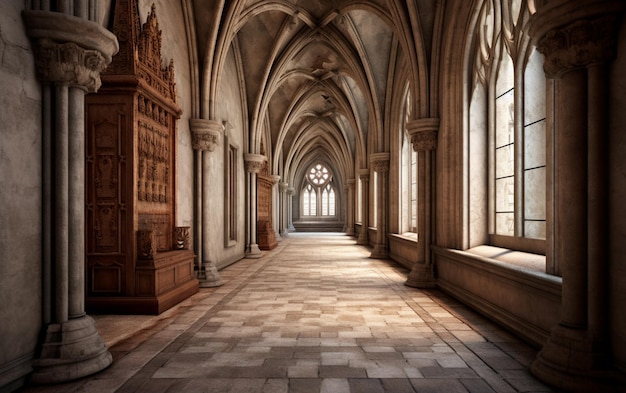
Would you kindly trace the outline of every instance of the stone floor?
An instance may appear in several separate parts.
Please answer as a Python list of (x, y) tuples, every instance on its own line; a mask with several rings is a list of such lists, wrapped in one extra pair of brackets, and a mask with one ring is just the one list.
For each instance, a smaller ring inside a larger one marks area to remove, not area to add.
[(160, 316), (97, 316), (98, 326), (114, 357), (113, 365), (98, 374), (75, 382), (53, 386), (24, 388), (23, 392), (156, 392), (336, 393), (421, 392), (550, 392), (549, 388), (531, 376), (527, 368), (536, 353), (531, 347), (437, 290), (418, 290), (403, 285), (408, 272), (391, 261), (369, 259), (370, 249), (356, 245), (354, 238), (336, 234), (294, 234), (260, 259), (244, 259), (220, 272), (225, 283), (222, 287), (205, 289)]

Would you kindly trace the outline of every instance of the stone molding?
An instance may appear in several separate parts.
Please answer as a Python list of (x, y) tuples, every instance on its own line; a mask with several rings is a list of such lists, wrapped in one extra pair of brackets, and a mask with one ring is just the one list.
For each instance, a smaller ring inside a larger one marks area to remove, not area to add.
[(281, 177), (280, 175), (270, 175), (269, 178), (273, 185), (277, 184), (280, 181)]
[(602, 64), (610, 61), (616, 56), (616, 47), (619, 22), (619, 15), (613, 14), (603, 16), (590, 20), (580, 20), (563, 27), (557, 28), (547, 32), (538, 42), (537, 48), (544, 56), (544, 70), (548, 78), (560, 78), (567, 72), (594, 64)]
[(221, 135), (223, 135), (225, 127), (221, 122), (207, 119), (189, 119), (190, 130), (192, 138), (192, 149), (200, 151), (206, 151), (213, 152), (219, 144)]
[(96, 92), (101, 85), (100, 73), (111, 63), (112, 57), (119, 49), (118, 42), (115, 36), (109, 31), (94, 22), (61, 13), (45, 11), (23, 11), (23, 17), (28, 35), (33, 41), (38, 78), (44, 82), (78, 87), (89, 92)]
[(359, 179), (362, 181), (369, 181), (370, 173), (369, 169), (368, 168), (364, 168), (359, 170)]
[(370, 163), (374, 171), (378, 173), (384, 172), (388, 172), (389, 170), (390, 152), (383, 152), (381, 153), (374, 153), (370, 155)]
[(439, 118), (421, 118), (423, 119), (418, 119), (407, 122), (406, 127), (407, 132), (410, 138), (411, 143), (413, 146), (414, 151), (418, 152), (422, 151), (437, 150), (438, 134), (440, 122)]
[(355, 185), (356, 181), (354, 178), (347, 180), (347, 184), (349, 187), (353, 187)]
[(249, 153), (244, 153), (244, 160), (246, 171), (250, 173), (256, 173), (260, 172), (263, 168), (267, 160), (267, 157), (261, 154)]

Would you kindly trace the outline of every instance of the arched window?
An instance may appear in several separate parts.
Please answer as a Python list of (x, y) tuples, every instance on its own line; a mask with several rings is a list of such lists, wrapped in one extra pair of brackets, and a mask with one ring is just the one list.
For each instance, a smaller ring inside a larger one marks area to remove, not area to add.
[(406, 124), (410, 116), (410, 91), (407, 89), (403, 113), (402, 126), (400, 131), (402, 135), (401, 142), (400, 174), (401, 194), (401, 231), (417, 233), (417, 200), (418, 186), (417, 182), (418, 176), (418, 157), (410, 141), (410, 139), (406, 131)]
[(537, 252), (546, 245), (536, 241), (546, 239), (546, 140), (545, 77), (542, 71), (542, 56), (531, 46), (523, 28), (531, 13), (527, 0), (485, 0), (481, 6), (475, 32), (474, 51), (474, 60), (470, 62), (472, 67), (471, 97), (468, 115), (468, 152), (467, 157), (468, 175), (467, 184), (470, 213), (469, 232), (470, 246), (487, 243), (504, 247)]
[(306, 216), (331, 217), (336, 215), (336, 192), (333, 183), (333, 178), (331, 173), (323, 164), (316, 164), (308, 170), (305, 178), (304, 187), (301, 193), (302, 197), (301, 206), (302, 204), (302, 215)]

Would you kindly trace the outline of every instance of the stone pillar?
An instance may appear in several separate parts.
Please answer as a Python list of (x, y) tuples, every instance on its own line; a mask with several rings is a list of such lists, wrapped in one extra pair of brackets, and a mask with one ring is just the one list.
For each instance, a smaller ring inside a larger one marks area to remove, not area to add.
[(281, 179), (280, 175), (275, 174), (269, 176), (273, 184), (272, 197), (272, 226), (275, 233), (276, 238), (280, 240), (280, 228), (281, 222), (280, 223), (281, 210), (280, 205), (281, 196), (279, 188), (279, 184)]
[(348, 179), (348, 180), (345, 186), (346, 194), (346, 222), (344, 232), (345, 230), (346, 234), (351, 236), (354, 235), (354, 199), (354, 193), (355, 179)]
[(287, 192), (288, 188), (288, 183), (280, 182), (279, 185), (279, 192), (280, 198), (279, 208), (280, 212), (279, 217), (279, 234), (284, 238), (288, 237), (288, 211), (289, 199), (290, 197)]
[(606, 253), (608, 248), (607, 213), (608, 195), (606, 150), (607, 130), (607, 65), (615, 56), (617, 31), (626, 3), (619, 1), (600, 1), (581, 4), (577, 2), (555, 1), (537, 12), (529, 22), (529, 33), (537, 42), (537, 48), (544, 56), (544, 70), (552, 85), (554, 122), (553, 241), (553, 248), (548, 250), (548, 257), (562, 268), (562, 301), (561, 322), (553, 328), (549, 339), (531, 366), (533, 374), (550, 384), (569, 391), (608, 391), (613, 384), (607, 377), (611, 367), (607, 304), (608, 300), (606, 284), (609, 280)]
[(244, 156), (245, 167), (248, 174), (249, 199), (248, 232), (248, 244), (246, 247), (246, 258), (259, 258), (263, 255), (257, 243), (257, 174), (262, 168), (267, 159), (264, 155), (251, 153), (246, 153)]
[(208, 173), (205, 174), (204, 165), (205, 152), (209, 153), (214, 151), (219, 144), (220, 139), (224, 132), (224, 125), (220, 122), (214, 120), (204, 119), (190, 119), (189, 122), (192, 140), (192, 147), (195, 151), (196, 173), (196, 188), (195, 229), (196, 236), (195, 247), (197, 262), (197, 271), (196, 276), (199, 283), (199, 287), (214, 287), (223, 285), (222, 281), (214, 261), (209, 256), (208, 243), (209, 245), (208, 232), (204, 230), (212, 227), (205, 210), (211, 207), (204, 207), (204, 203), (205, 195), (209, 195), (209, 186), (206, 180)]
[(369, 237), (368, 233), (369, 221), (369, 169), (365, 168), (359, 171), (359, 177), (361, 181), (361, 190), (362, 196), (361, 200), (362, 218), (361, 229), (357, 240), (357, 244), (362, 245), (369, 245)]
[(424, 255), (424, 261), (416, 261), (404, 285), (417, 288), (432, 288), (436, 286), (430, 250), (434, 225), (432, 221), (434, 181), (431, 173), (434, 173), (435, 157), (433, 153), (437, 147), (439, 124), (439, 118), (424, 118), (408, 122), (406, 126), (414, 151), (424, 156), (424, 168), (418, 168), (419, 175), (424, 176), (423, 189), (418, 192), (418, 205), (424, 207), (418, 211), (418, 241), (419, 255)]
[(388, 208), (387, 203), (388, 184), (387, 180), (389, 168), (390, 153), (386, 152), (370, 154), (370, 165), (377, 174), (377, 185), (376, 189), (377, 193), (377, 233), (375, 246), (370, 256), (372, 258), (384, 259), (388, 257), (387, 248), (387, 212)]
[(293, 196), (295, 193), (295, 189), (292, 187), (288, 187), (287, 190), (288, 200), (287, 213), (288, 231), (290, 232), (294, 232), (295, 228), (293, 224)]
[[(84, 268), (85, 264), (85, 183), (84, 177), (85, 149), (84, 96), (86, 92), (95, 92), (101, 85), (100, 74), (111, 61), (118, 48), (117, 40), (114, 35), (96, 23), (67, 14), (45, 11), (24, 11), (23, 16), (28, 35), (32, 39), (38, 76), (44, 85), (43, 107), (54, 107), (51, 118), (44, 117), (44, 129), (52, 129), (52, 138), (54, 162), (44, 162), (44, 166), (54, 167), (49, 180), (53, 195), (43, 195), (54, 202), (49, 204), (54, 222), (51, 240), (54, 252), (44, 264), (49, 264), (53, 273), (49, 278), (54, 281), (44, 285), (48, 290), (43, 295), (44, 304), (53, 304), (45, 330), (45, 336), (40, 353), (34, 363), (34, 371), (30, 379), (35, 383), (55, 383), (68, 381), (90, 375), (107, 367), (112, 363), (112, 358), (97, 331), (93, 319), (85, 314)], [(77, 15), (88, 17), (79, 9)]]

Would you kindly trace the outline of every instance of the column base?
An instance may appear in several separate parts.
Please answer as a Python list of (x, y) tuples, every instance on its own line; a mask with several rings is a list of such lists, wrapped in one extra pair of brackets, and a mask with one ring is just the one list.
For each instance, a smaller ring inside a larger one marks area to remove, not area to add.
[(223, 285), (221, 278), (213, 261), (208, 260), (202, 262), (202, 270), (198, 274), (197, 278), (199, 283), (199, 288), (204, 288), (215, 287)]
[(369, 245), (369, 238), (367, 233), (367, 229), (361, 229), (361, 231), (357, 239), (357, 245)]
[(553, 328), (550, 337), (531, 366), (531, 371), (536, 377), (550, 385), (572, 392), (603, 392), (614, 391), (614, 383), (610, 370), (610, 360), (606, 350), (589, 338), (587, 330), (573, 328), (560, 324)]
[(250, 259), (261, 258), (262, 256), (262, 252), (257, 244), (251, 244), (246, 252), (245, 257)]
[(31, 381), (36, 384), (47, 384), (65, 382), (73, 380), (93, 374), (107, 368), (112, 362), (112, 356), (105, 346), (96, 329), (94, 320), (88, 315), (59, 324), (52, 324), (48, 325), (45, 339), (40, 356), (34, 362), (34, 371), (30, 377)]
[(404, 285), (415, 288), (436, 288), (436, 281), (433, 276), (431, 267), (417, 261), (413, 266), (411, 271)]
[(384, 259), (388, 258), (388, 254), (386, 249), (384, 245), (382, 244), (376, 244), (370, 256), (370, 258), (377, 259)]

